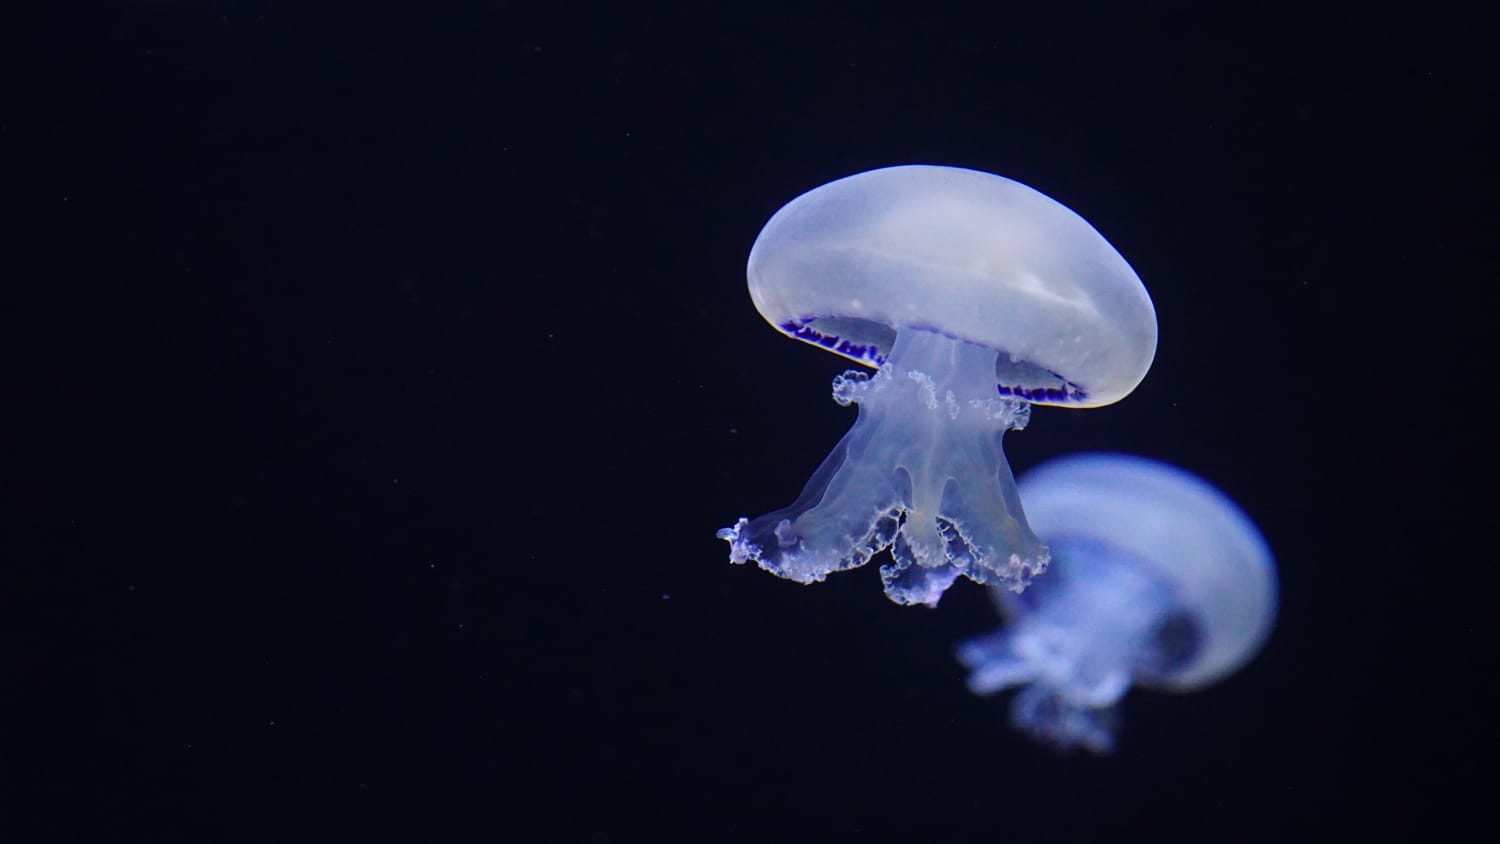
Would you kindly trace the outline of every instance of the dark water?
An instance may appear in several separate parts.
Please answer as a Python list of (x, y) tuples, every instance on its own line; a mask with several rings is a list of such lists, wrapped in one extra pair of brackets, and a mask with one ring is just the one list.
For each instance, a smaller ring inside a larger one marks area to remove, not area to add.
[[(1464, 439), (1491, 391), (1485, 330), (1497, 215), (1487, 171), (1495, 73), (1473, 44), (1478, 14), (1313, 7), (1235, 14), (1179, 8), (991, 3), (966, 11), (846, 3), (787, 7), (370, 3), (322, 8), (223, 1), (73, 4), (14, 16), (2, 169), (17, 211), (4, 278), (15, 330), (11, 510), (5, 521), (5, 718), (0, 730), (0, 835), (14, 841), (327, 839), (624, 841), (1201, 839), (1419, 828), (1460, 809), (1445, 802), (1493, 740), (1481, 678), (1494, 663), (1479, 610), (1496, 556), (1469, 532), (1493, 534), (1492, 444)], [(1147, 380), (1121, 404), (1088, 412), (1041, 408), (1005, 445), (1016, 471), (1073, 450), (1104, 449), (1152, 455), (1200, 472), (1255, 516), (1281, 563), (1282, 615), (1262, 656), (1224, 683), (1190, 697), (1133, 693), (1114, 756), (1059, 756), (1011, 732), (1001, 702), (968, 695), (951, 647), (996, 623), (982, 591), (961, 580), (936, 611), (889, 604), (872, 567), (805, 588), (728, 562), (716, 528), (787, 504), (854, 417), (827, 398), (840, 359), (778, 335), (752, 308), (742, 274), (749, 247), (767, 217), (796, 194), (851, 172), (914, 161), (1003, 173), (1060, 199), (1101, 229), (1142, 276), (1158, 308), (1161, 344)]]

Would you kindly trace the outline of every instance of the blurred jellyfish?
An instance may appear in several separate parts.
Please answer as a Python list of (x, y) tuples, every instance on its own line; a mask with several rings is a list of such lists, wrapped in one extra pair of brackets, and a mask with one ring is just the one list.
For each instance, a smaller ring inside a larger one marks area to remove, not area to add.
[(753, 246), (748, 263), (749, 292), (761, 316), (784, 333), (874, 368), (875, 374), (852, 370), (834, 379), (833, 398), (839, 405), (859, 404), (858, 419), (789, 507), (718, 531), (735, 563), (755, 560), (764, 570), (803, 583), (820, 582), (831, 572), (858, 567), (889, 547), (893, 561), (880, 569), (887, 595), (897, 603), (934, 605), (958, 576), (1019, 590), (1047, 564), (1048, 551), (1028, 527), (1001, 444), (1003, 432), (1025, 426), (1033, 403), (1088, 408), (1111, 404), (1133, 391), (1153, 361), (1157, 332), (1154, 308), (1136, 273), (1102, 236), (1077, 214), (1031, 188), (992, 174), (958, 168), (913, 165), (865, 172), (824, 185), (795, 199), (771, 217)]
[(1021, 478), (1020, 489), (1032, 526), (1052, 550), (1052, 565), (1024, 594), (991, 590), (1008, 624), (1001, 631), (962, 643), (957, 658), (971, 670), (968, 686), (979, 695), (1022, 686), (1010, 705), (1012, 724), (1035, 737), (1057, 745), (1105, 752), (1113, 748), (1116, 704), (1131, 685), (1186, 692), (1212, 683), (1239, 668), (1262, 647), (1275, 617), (1278, 581), (1270, 551), (1254, 524), (1234, 503), (1205, 481), (1172, 466), (1144, 458), (1095, 453), (1051, 461)]

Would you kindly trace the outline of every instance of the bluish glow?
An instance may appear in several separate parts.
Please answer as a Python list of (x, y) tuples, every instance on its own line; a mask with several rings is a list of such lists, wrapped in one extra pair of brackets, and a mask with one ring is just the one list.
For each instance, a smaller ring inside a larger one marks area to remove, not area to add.
[(1156, 343), (1155, 312), (1144, 288), (1123, 258), (1083, 218), (1035, 190), (992, 174), (949, 167), (907, 166), (871, 171), (832, 182), (799, 197), (772, 216), (752, 248), (748, 270), (751, 297), (764, 318), (783, 333), (878, 370), (873, 376), (853, 370), (834, 380), (835, 402), (860, 406), (857, 420), (790, 507), (719, 530), (736, 564), (753, 560), (767, 571), (805, 584), (820, 581), (832, 572), (858, 567), (888, 548), (892, 561), (880, 568), (887, 595), (898, 603), (934, 605), (958, 576), (1019, 591), (1046, 566), (1049, 554), (1025, 521), (1001, 444), (1003, 433), (1026, 425), (1032, 403), (1095, 408), (1118, 400), (1133, 390), (1150, 366)]
[(997, 589), (993, 594), (1007, 622), (1002, 630), (962, 643), (957, 656), (970, 670), (969, 687), (979, 695), (1019, 687), (1011, 706), (1011, 721), (1020, 729), (1047, 742), (1105, 752), (1113, 747), (1117, 720), (1115, 707), (1132, 684), (1184, 692), (1207, 685), (1237, 669), (1261, 648), (1275, 619), (1277, 576), (1269, 549), (1251, 520), (1217, 489), (1189, 473), (1157, 461), (1121, 455), (1093, 454), (1054, 460), (1023, 477), (1019, 486), (1032, 526), (1053, 551), (1052, 566), (1023, 595)]

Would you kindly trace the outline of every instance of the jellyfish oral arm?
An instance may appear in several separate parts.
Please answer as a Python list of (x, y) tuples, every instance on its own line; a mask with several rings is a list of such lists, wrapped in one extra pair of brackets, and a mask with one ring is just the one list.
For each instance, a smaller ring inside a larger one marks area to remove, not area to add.
[(935, 605), (945, 589), (961, 575), (975, 581), (1020, 589), (1047, 565), (1048, 552), (1025, 523), (1001, 442), (1004, 431), (1024, 427), (1031, 407), (1022, 400), (999, 396), (995, 383), (996, 350), (931, 331), (900, 328), (886, 362), (873, 377), (853, 370), (834, 379), (834, 399), (840, 404), (859, 404), (859, 419), (815, 473), (792, 506), (721, 530), (717, 535), (731, 543), (731, 562), (754, 561), (767, 571), (803, 583), (819, 582), (832, 572), (861, 566), (883, 550), (890, 549), (893, 561), (880, 569), (887, 595), (896, 603)]
[(1131, 683), (1128, 671), (1113, 670), (1091, 678), (1091, 683), (1081, 683), (1068, 651), (1067, 629), (1045, 629), (1045, 625), (1031, 624), (1014, 631), (1000, 631), (962, 642), (956, 656), (971, 672), (967, 682), (971, 691), (986, 696), (1010, 688), (1020, 687), (1010, 706), (1010, 721), (1017, 728), (1041, 741), (1062, 748), (1083, 747), (1100, 754), (1113, 750), (1117, 718), (1114, 708)]
[(1170, 616), (1174, 598), (1170, 585), (1124, 553), (1105, 544), (1064, 537), (1052, 539), (1059, 563), (1036, 588), (1009, 601), (1016, 609), (1006, 629), (961, 643), (956, 657), (972, 671), (967, 684), (977, 694), (991, 694), (1010, 687), (1023, 687), (1011, 704), (1011, 723), (1029, 734), (1060, 747), (1082, 746), (1099, 753), (1113, 747), (1116, 705), (1142, 671), (1149, 676), (1169, 660), (1159, 651), (1164, 621)]

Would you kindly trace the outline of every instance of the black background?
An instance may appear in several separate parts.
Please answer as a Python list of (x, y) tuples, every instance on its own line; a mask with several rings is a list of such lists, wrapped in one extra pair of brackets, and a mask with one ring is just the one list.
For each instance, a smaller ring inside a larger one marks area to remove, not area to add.
[[(711, 4), (369, 3), (334, 6), (209, 0), (64, 5), (10, 15), (3, 172), (17, 216), (6, 232), (13, 418), (6, 571), (0, 833), (7, 840), (74, 840), (86, 830), (124, 840), (970, 840), (1239, 839), (1433, 828), (1456, 819), (1493, 743), (1484, 607), (1494, 553), (1470, 535), (1493, 534), (1490, 448), (1464, 436), (1485, 423), (1496, 208), (1488, 170), (1496, 77), (1478, 36), (1490, 22), (1462, 7), (1396, 11), (1324, 3), (1241, 11), (1160, 4)], [(786, 504), (854, 417), (827, 399), (841, 360), (778, 335), (752, 309), (743, 261), (763, 221), (794, 195), (851, 172), (911, 161), (998, 171), (1056, 197), (1095, 224), (1140, 272), (1158, 308), (1161, 341), (1152, 373), (1125, 402), (1090, 412), (1042, 408), (1005, 446), (1017, 471), (1073, 450), (1113, 449), (1155, 456), (1201, 472), (1254, 514), (1279, 558), (1283, 593), (1279, 625), (1261, 657), (1224, 683), (1188, 697), (1133, 692), (1114, 756), (1058, 755), (1011, 732), (1001, 702), (968, 695), (951, 645), (997, 622), (981, 590), (961, 581), (936, 611), (890, 605), (871, 568), (806, 588), (728, 563), (714, 529)]]

